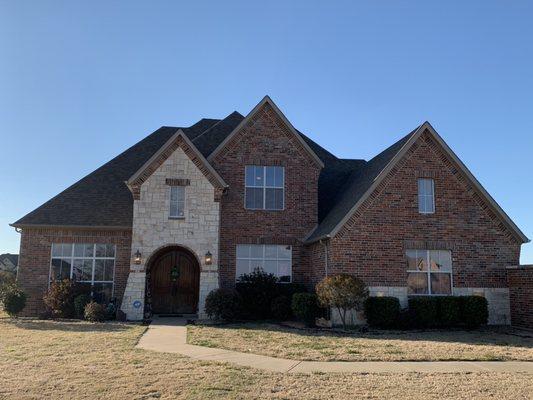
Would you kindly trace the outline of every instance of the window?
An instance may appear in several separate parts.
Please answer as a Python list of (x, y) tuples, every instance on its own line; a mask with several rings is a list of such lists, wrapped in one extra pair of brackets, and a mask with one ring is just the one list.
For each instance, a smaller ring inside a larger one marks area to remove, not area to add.
[(102, 302), (108, 302), (111, 298), (113, 294), (115, 259), (115, 245), (111, 244), (69, 244), (65, 243), (55, 244), (52, 245), (52, 254), (50, 272), (50, 281), (67, 279), (71, 279), (89, 287), (92, 294), (97, 301)]
[(245, 209), (284, 210), (284, 167), (262, 166), (245, 166)]
[(418, 203), (419, 213), (426, 214), (430, 214), (435, 212), (434, 191), (434, 179), (418, 179)]
[(452, 264), (451, 251), (447, 250), (406, 250), (408, 266), (407, 270), (408, 295), (448, 295), (452, 293)]
[(268, 273), (271, 273), (277, 276), (281, 282), (291, 282), (292, 270), (292, 250), (291, 246), (281, 245), (237, 245), (237, 254), (236, 277), (238, 278), (243, 274), (251, 273), (258, 268)]
[(169, 218), (184, 218), (185, 200), (185, 186), (170, 186), (170, 205)]

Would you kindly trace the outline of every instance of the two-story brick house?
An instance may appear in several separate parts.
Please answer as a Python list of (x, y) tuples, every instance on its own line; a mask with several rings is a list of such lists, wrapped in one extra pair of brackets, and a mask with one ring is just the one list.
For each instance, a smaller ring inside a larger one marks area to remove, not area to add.
[(218, 287), (231, 287), (240, 275), (259, 267), (278, 276), (282, 282), (300, 282), (311, 287), (328, 274), (343, 272), (359, 275), (369, 286), (372, 294), (397, 296), (405, 306), (409, 295), (478, 294), (488, 297), (491, 323), (509, 323), (509, 293), (505, 268), (519, 263), (520, 245), (528, 240), (427, 122), (370, 160), (339, 159), (296, 130), (267, 96), (245, 117), (235, 112), (221, 120), (204, 119), (187, 128), (162, 127), (12, 225), (21, 232), (19, 281), (29, 295), (26, 315), (36, 314), (43, 308), (42, 295), (52, 279), (71, 278), (91, 286), (93, 294), (105, 298), (116, 297), (128, 318), (135, 321), (150, 313), (203, 315), (206, 294)]

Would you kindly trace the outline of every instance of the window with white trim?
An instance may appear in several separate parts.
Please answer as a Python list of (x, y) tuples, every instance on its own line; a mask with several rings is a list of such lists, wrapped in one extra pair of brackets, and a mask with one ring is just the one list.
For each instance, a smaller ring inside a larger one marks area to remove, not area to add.
[(430, 214), (435, 212), (434, 179), (422, 178), (418, 180), (418, 205), (419, 213), (424, 214)]
[(271, 273), (278, 277), (280, 282), (291, 282), (292, 274), (292, 247), (287, 245), (251, 245), (243, 244), (237, 246), (236, 251), (237, 255), (236, 274), (237, 280), (241, 275), (251, 273), (256, 269), (260, 269), (267, 273)]
[(170, 203), (169, 218), (184, 218), (185, 202), (185, 186), (170, 186)]
[(408, 295), (448, 295), (452, 293), (452, 260), (451, 251), (447, 250), (406, 250), (406, 255), (408, 264), (407, 271), (407, 277)]
[(274, 166), (245, 166), (245, 209), (284, 210), (284, 167)]
[(113, 295), (114, 286), (115, 254), (116, 249), (114, 244), (108, 244), (54, 243), (52, 246), (52, 253), (49, 280), (51, 281), (67, 279), (71, 279), (89, 287), (92, 295), (98, 302), (108, 302)]

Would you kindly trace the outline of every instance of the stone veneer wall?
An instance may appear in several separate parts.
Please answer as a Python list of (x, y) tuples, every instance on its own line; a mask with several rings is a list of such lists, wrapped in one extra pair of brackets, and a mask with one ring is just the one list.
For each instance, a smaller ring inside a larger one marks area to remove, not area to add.
[[(121, 309), (126, 313), (129, 320), (139, 320), (143, 318), (145, 297), (146, 268), (150, 261), (150, 257), (158, 250), (170, 245), (179, 245), (191, 251), (196, 257), (200, 265), (199, 318), (205, 317), (203, 310), (207, 294), (218, 286), (219, 232), (219, 202), (215, 202), (215, 190), (213, 186), (182, 149), (178, 147), (141, 186), (140, 199), (134, 201), (134, 208), (131, 251), (132, 255), (138, 250), (142, 253), (142, 261), (140, 265), (132, 264)], [(166, 179), (189, 179), (191, 184), (185, 187), (185, 217), (181, 219), (169, 219), (170, 186), (166, 185)], [(213, 259), (212, 265), (205, 265), (204, 255), (207, 251), (211, 252)], [(134, 307), (134, 302), (140, 302), (140, 307)]]
[(511, 324), (514, 326), (533, 330), (533, 265), (523, 265), (521, 266), (509, 267), (507, 270), (507, 274), (510, 296)]
[[(488, 300), (489, 316), (488, 325), (507, 325), (511, 323), (509, 288), (459, 288), (453, 287), (453, 295), (458, 296), (477, 295), (484, 296)], [(408, 300), (407, 287), (397, 287), (375, 286), (369, 288), (369, 296), (380, 296), (396, 297), (399, 299), (401, 308), (406, 308), (408, 305)], [(347, 323), (354, 325), (364, 324), (366, 320), (363, 312), (352, 312), (347, 315)], [(342, 322), (337, 311), (332, 310), (331, 315), (331, 320), (334, 325), (340, 325)]]

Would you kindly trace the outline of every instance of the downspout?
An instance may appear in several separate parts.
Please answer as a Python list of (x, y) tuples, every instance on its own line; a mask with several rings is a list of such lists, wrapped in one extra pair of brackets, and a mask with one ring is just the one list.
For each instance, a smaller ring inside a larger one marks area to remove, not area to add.
[[(324, 252), (325, 258), (324, 260), (325, 276), (327, 279), (329, 272), (329, 258), (328, 245), (330, 237), (329, 235), (326, 235), (325, 239), (322, 239), (318, 242), (321, 243), (324, 247)], [(331, 309), (329, 308), (328, 307), (326, 316), (327, 320), (331, 320)]]
[(325, 277), (328, 277), (329, 269), (329, 260), (328, 245), (330, 237), (328, 234), (325, 238), (326, 239), (320, 239), (319, 243), (323, 245), (324, 246), (325, 256), (324, 263), (325, 273)]

